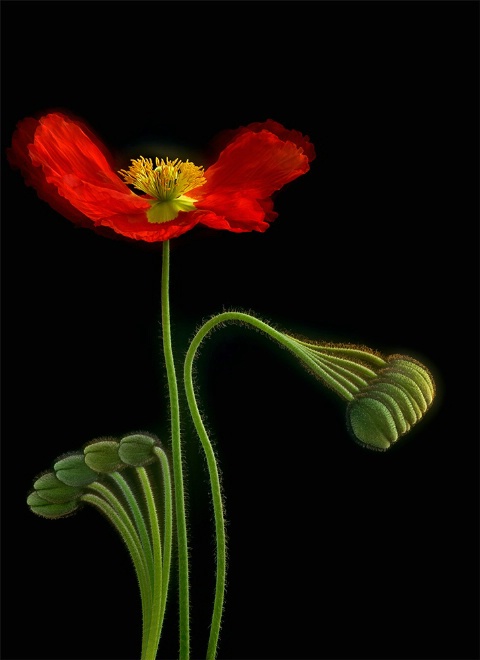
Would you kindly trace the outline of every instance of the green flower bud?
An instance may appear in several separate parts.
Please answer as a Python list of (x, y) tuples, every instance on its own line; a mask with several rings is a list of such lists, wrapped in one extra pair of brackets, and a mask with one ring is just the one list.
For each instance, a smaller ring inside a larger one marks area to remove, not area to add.
[(79, 507), (80, 503), (79, 499), (72, 500), (68, 502), (58, 503), (53, 503), (46, 500), (41, 497), (35, 490), (27, 497), (27, 504), (34, 513), (40, 516), (51, 519), (58, 518), (70, 515)]
[(37, 493), (42, 499), (52, 503), (66, 503), (74, 500), (81, 496), (82, 492), (83, 492), (81, 488), (68, 485), (59, 480), (54, 472), (47, 472), (39, 477), (34, 483), (33, 487)]
[(140, 467), (148, 464), (155, 460), (155, 456), (152, 449), (155, 445), (155, 439), (149, 435), (139, 434), (131, 434), (121, 439), (118, 453), (122, 461), (129, 466)]
[(385, 450), (398, 439), (398, 433), (394, 418), (390, 411), (389, 407), (385, 405), (380, 401), (372, 397), (363, 395), (357, 398), (349, 405), (348, 410), (350, 426), (356, 438), (366, 445), (373, 449)]
[(79, 454), (72, 454), (63, 458), (58, 460), (54, 465), (57, 478), (65, 484), (76, 487), (84, 487), (97, 480), (98, 474), (91, 469), (85, 462), (85, 458), (83, 453)]
[(119, 456), (118, 452), (119, 444), (117, 440), (106, 438), (94, 441), (86, 446), (84, 449), (85, 464), (93, 470), (100, 473), (111, 473), (123, 467), (122, 461)]
[(388, 358), (386, 366), (378, 370), (377, 376), (357, 393), (347, 407), (347, 422), (356, 439), (362, 444), (372, 449), (386, 450), (423, 417), (431, 405), (435, 395), (435, 384), (429, 371), (420, 363), (408, 357), (393, 355)]

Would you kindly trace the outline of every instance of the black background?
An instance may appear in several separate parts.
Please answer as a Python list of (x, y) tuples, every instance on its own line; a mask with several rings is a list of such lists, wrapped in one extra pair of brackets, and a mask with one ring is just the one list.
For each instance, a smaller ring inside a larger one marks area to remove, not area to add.
[[(168, 442), (167, 393), (160, 340), (161, 247), (111, 240), (75, 226), (54, 212), (6, 165), (5, 152), (18, 119), (59, 107), (84, 118), (116, 156), (139, 155), (145, 142), (168, 141), (199, 154), (218, 131), (272, 118), (311, 137), (318, 153), (309, 173), (285, 187), (274, 200), (279, 217), (267, 232), (239, 235), (195, 229), (171, 243), (171, 305), (174, 346), (179, 368), (190, 338), (202, 320), (225, 309), (250, 310), (279, 327), (319, 339), (362, 343), (387, 353), (403, 352), (422, 359), (436, 377), (438, 398), (424, 421), (387, 453), (372, 453), (354, 444), (346, 431), (344, 403), (321, 386), (286, 353), (256, 332), (231, 326), (212, 335), (197, 362), (201, 403), (223, 475), (229, 538), (228, 585), (219, 659), (478, 659), (478, 2), (131, 2), (2, 2), (3, 404), (2, 462), (3, 656), (7, 660), (134, 659), (139, 657), (141, 609), (130, 557), (109, 525), (90, 508), (69, 519), (51, 522), (32, 515), (24, 502), (34, 477), (65, 451), (75, 450), (94, 437), (143, 429), (158, 433)], [(186, 411), (184, 415), (190, 526), (192, 601), (192, 659), (205, 657), (213, 589), (213, 526), (204, 461)], [(175, 587), (158, 657), (175, 659), (177, 652)]]

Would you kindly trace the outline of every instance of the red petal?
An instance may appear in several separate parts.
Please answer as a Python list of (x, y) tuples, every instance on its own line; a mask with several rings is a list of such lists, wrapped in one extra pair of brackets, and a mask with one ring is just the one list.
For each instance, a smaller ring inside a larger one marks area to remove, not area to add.
[(316, 156), (314, 146), (310, 141), (309, 137), (296, 130), (291, 130), (287, 129), (281, 124), (273, 120), (269, 119), (265, 122), (257, 122), (249, 124), (245, 129), (257, 132), (264, 130), (268, 130), (284, 141), (289, 141), (294, 143), (297, 147), (301, 148), (307, 157), (309, 162), (312, 162)]
[(302, 148), (310, 163), (316, 156), (314, 146), (310, 141), (309, 137), (304, 135), (298, 131), (286, 129), (282, 124), (271, 119), (264, 122), (256, 122), (248, 124), (247, 126), (232, 130), (226, 130), (217, 135), (212, 145), (218, 154), (221, 151), (238, 136), (247, 132), (259, 132), (263, 130), (267, 130), (277, 136), (283, 141), (289, 141), (294, 143), (297, 147)]
[(65, 198), (75, 207), (96, 223), (101, 222), (103, 218), (120, 213), (135, 216), (134, 220), (138, 221), (143, 216), (146, 224), (145, 210), (149, 208), (149, 202), (134, 194), (112, 169), (101, 150), (82, 129), (81, 125), (58, 113), (52, 113), (42, 118), (35, 132), (34, 141), (29, 147), (29, 151), (33, 165), (41, 165), (46, 181), (56, 186), (59, 195)]
[(272, 133), (265, 131), (258, 133), (244, 133), (231, 142), (220, 155), (216, 163), (206, 170), (205, 175), (207, 182), (201, 189), (191, 193), (194, 197), (196, 192), (201, 195), (202, 207), (206, 202), (207, 197), (219, 194), (240, 193), (260, 199), (266, 198), (286, 184), (309, 170), (308, 160), (302, 150), (290, 142), (284, 142)]
[(269, 197), (287, 183), (308, 171), (308, 159), (302, 148), (289, 141), (285, 142), (271, 132), (263, 130), (259, 132), (241, 132), (223, 151), (215, 164), (206, 170), (205, 175), (208, 183), (190, 194), (199, 199), (195, 206), (200, 210), (209, 211), (214, 213), (200, 221), (211, 226), (221, 225), (233, 231), (264, 231), (268, 226), (267, 222), (275, 217)]
[(12, 138), (12, 146), (6, 150), (8, 160), (11, 166), (20, 170), (25, 179), (26, 184), (34, 188), (41, 199), (46, 202), (60, 214), (72, 221), (83, 226), (91, 225), (91, 221), (82, 213), (75, 208), (64, 198), (59, 196), (57, 188), (46, 181), (41, 167), (33, 165), (29, 153), (28, 146), (33, 143), (35, 131), (39, 123), (37, 119), (28, 118), (19, 122)]
[[(236, 233), (254, 231), (263, 232), (270, 227), (269, 223), (276, 219), (278, 215), (273, 209), (273, 201), (269, 198), (262, 200), (257, 200), (255, 210), (256, 218), (245, 222), (243, 219), (239, 221), (234, 220), (230, 217), (227, 219), (226, 214), (230, 215), (232, 198), (226, 198), (225, 202), (226, 216), (218, 215), (219, 211), (218, 206), (216, 212), (198, 212), (200, 223), (215, 229), (219, 229), (228, 230)], [(246, 209), (244, 205), (243, 209), (244, 213)]]
[[(235, 231), (264, 231), (269, 227), (264, 206), (260, 201), (254, 198), (246, 196), (242, 193), (220, 195), (220, 194), (208, 198), (211, 210), (206, 212), (199, 211), (200, 219), (201, 223), (214, 228)], [(273, 220), (276, 214), (270, 214), (269, 220)]]
[(113, 215), (102, 219), (102, 226), (110, 227), (116, 232), (130, 239), (141, 240), (148, 242), (156, 242), (163, 241), (178, 237), (189, 230), (198, 223), (200, 219), (195, 212), (180, 212), (177, 218), (169, 222), (154, 224), (142, 221), (135, 221), (135, 217), (123, 215)]

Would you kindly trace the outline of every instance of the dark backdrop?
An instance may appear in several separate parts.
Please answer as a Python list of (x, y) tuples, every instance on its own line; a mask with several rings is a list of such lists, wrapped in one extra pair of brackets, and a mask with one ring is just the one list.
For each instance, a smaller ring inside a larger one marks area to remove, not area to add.
[[(437, 380), (437, 401), (423, 422), (387, 454), (371, 453), (352, 442), (345, 427), (345, 405), (313, 379), (286, 353), (257, 333), (244, 328), (227, 327), (210, 338), (198, 361), (198, 383), (202, 406), (223, 473), (229, 540), (228, 587), (219, 659), (478, 659), (478, 2), (14, 2), (2, 3), (3, 432), (2, 437), (3, 659), (8, 660), (131, 660), (139, 657), (141, 611), (131, 560), (110, 526), (92, 509), (55, 523), (34, 517), (24, 502), (34, 477), (60, 455), (98, 436), (145, 428), (168, 440), (167, 393), (159, 340), (161, 251), (156, 247), (110, 240), (74, 226), (49, 208), (5, 163), (5, 152), (18, 119), (52, 108), (64, 108), (85, 119), (115, 154), (139, 154), (142, 143), (167, 140), (200, 154), (217, 131), (271, 118), (309, 135), (318, 153), (309, 173), (284, 188), (274, 201), (279, 217), (267, 232), (239, 235), (197, 229), (172, 242), (171, 302), (175, 352), (179, 365), (196, 327), (210, 315), (228, 308), (250, 310), (279, 327), (315, 338), (366, 344), (386, 353), (405, 352), (426, 362)], [(184, 415), (192, 577), (192, 658), (204, 658), (213, 586), (213, 531), (205, 466), (192, 426)], [(159, 657), (175, 659), (177, 653), (175, 587)]]

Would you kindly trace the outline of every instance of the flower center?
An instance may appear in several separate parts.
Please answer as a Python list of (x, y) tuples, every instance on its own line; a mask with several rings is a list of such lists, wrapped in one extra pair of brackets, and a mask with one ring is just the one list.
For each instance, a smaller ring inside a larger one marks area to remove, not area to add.
[(132, 185), (152, 198), (151, 203), (151, 208), (147, 213), (148, 222), (159, 223), (175, 219), (180, 211), (191, 211), (195, 209), (195, 198), (185, 195), (190, 191), (201, 186), (206, 183), (203, 168), (195, 165), (188, 160), (184, 162), (178, 159), (171, 161), (168, 157), (164, 160), (157, 157), (154, 165), (152, 159), (141, 157), (137, 159), (132, 159), (132, 164), (128, 170), (120, 170), (119, 174), (124, 177), (125, 183)]

